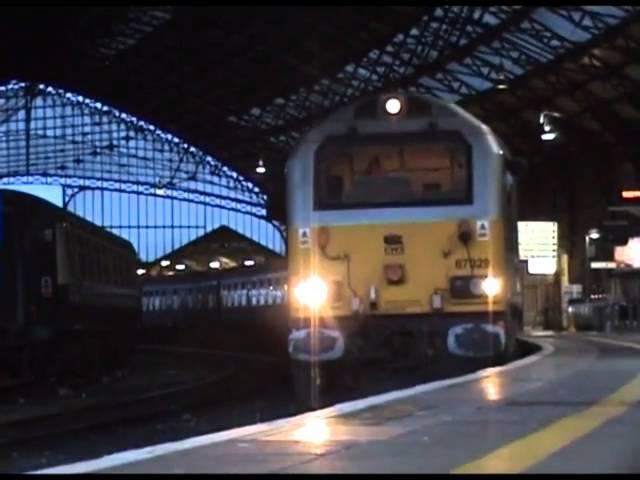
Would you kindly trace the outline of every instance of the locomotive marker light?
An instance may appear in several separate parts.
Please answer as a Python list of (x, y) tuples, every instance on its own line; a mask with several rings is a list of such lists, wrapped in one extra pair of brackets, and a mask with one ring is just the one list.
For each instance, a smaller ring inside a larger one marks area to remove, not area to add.
[(442, 294), (438, 291), (437, 291), (432, 294), (431, 299), (432, 310), (435, 311), (441, 311), (443, 308), (443, 298)]
[(391, 97), (385, 101), (385, 109), (388, 114), (394, 116), (400, 113), (402, 109), (402, 104), (401, 100), (397, 97)]
[(369, 289), (369, 306), (370, 310), (377, 310), (378, 308), (378, 293), (377, 288), (373, 285), (371, 285)]
[(328, 295), (328, 288), (326, 283), (316, 276), (312, 277), (299, 283), (294, 290), (295, 298), (301, 303), (313, 309), (316, 309), (324, 304)]

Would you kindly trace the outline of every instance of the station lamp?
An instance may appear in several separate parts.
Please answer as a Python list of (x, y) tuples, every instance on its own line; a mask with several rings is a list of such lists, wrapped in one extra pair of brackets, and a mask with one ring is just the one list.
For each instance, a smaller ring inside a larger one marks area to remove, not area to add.
[(255, 260), (251, 259), (246, 259), (243, 261), (243, 265), (246, 267), (250, 267), (255, 265)]
[(259, 159), (255, 170), (256, 172), (257, 173), (262, 175), (262, 174), (266, 173), (266, 168), (262, 159)]
[(601, 235), (599, 230), (597, 229), (590, 229), (588, 232), (588, 236), (591, 240), (595, 240), (599, 239)]
[(504, 90), (508, 89), (508, 85), (506, 75), (502, 72), (501, 71), (498, 75), (498, 81), (496, 84), (496, 88), (500, 90)]
[(209, 268), (210, 268), (214, 270), (219, 270), (221, 267), (221, 262), (218, 260), (214, 260), (209, 263)]
[(142, 276), (146, 274), (146, 269), (142, 268), (138, 268), (136, 271), (136, 273), (138, 276)]
[(161, 268), (162, 267), (168, 267), (171, 263), (171, 261), (167, 259), (164, 259), (160, 261)]
[(544, 141), (552, 141), (558, 136), (558, 132), (553, 123), (553, 118), (559, 118), (562, 116), (556, 112), (547, 111), (543, 111), (540, 115), (539, 121), (543, 128), (543, 131), (540, 138)]
[(186, 270), (186, 265), (181, 263), (175, 265), (175, 270), (179, 271), (183, 271)]

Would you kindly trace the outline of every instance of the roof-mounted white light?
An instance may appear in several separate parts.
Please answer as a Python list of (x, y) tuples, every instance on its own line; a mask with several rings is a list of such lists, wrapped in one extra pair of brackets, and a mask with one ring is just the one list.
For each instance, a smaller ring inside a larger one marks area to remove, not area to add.
[(399, 114), (402, 109), (402, 104), (401, 100), (397, 97), (390, 97), (385, 102), (385, 108), (386, 112), (390, 115), (395, 115)]
[(557, 112), (548, 111), (544, 111), (540, 113), (539, 121), (543, 128), (543, 132), (541, 135), (542, 140), (546, 141), (550, 141), (554, 140), (558, 136), (558, 132), (551, 118), (561, 118), (561, 114)]
[(496, 84), (496, 88), (500, 90), (504, 90), (509, 88), (508, 87), (507, 79), (504, 73), (501, 72), (498, 76), (498, 81)]

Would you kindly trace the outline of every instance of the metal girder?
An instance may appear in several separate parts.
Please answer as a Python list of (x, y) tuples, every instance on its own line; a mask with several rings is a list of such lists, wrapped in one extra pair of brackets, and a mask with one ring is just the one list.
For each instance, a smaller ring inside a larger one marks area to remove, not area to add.
[[(93, 190), (126, 193), (140, 194), (148, 196), (178, 200), (185, 200), (190, 203), (216, 207), (226, 210), (246, 214), (263, 219), (266, 215), (266, 209), (262, 203), (248, 202), (239, 202), (236, 198), (208, 195), (201, 192), (183, 188), (177, 189), (160, 189), (155, 185), (121, 181), (106, 180), (102, 178), (93, 178), (69, 176), (37, 175), (28, 175), (6, 176), (2, 175), (0, 179), (0, 185), (23, 185), (27, 184), (48, 185), (60, 185), (70, 190), (69, 195), (73, 196), (81, 192)], [(65, 202), (70, 198), (66, 197)]]
[(403, 78), (401, 82), (402, 87), (407, 88), (413, 84), (422, 77), (429, 76), (433, 76), (447, 68), (450, 64), (461, 61), (467, 58), (481, 46), (490, 44), (497, 40), (508, 30), (519, 25), (528, 18), (535, 9), (535, 7), (520, 7), (512, 13), (500, 23), (492, 27), (478, 33), (477, 36), (470, 41), (456, 49), (450, 50), (441, 54), (431, 63), (420, 66), (410, 75)]
[[(543, 63), (539, 63), (529, 69), (526, 75), (522, 75), (513, 79), (509, 82), (510, 90), (517, 92), (526, 88), (526, 84), (533, 78), (539, 78), (545, 75), (556, 73), (556, 77), (561, 80), (563, 77), (557, 73), (565, 62), (574, 62), (582, 57), (589, 58), (588, 63), (592, 66), (597, 64), (593, 58), (592, 50), (599, 45), (613, 40), (620, 36), (626, 27), (636, 22), (640, 17), (640, 8), (635, 8), (629, 15), (614, 26), (602, 31), (585, 42), (579, 44), (572, 48), (559, 53), (552, 62)], [(475, 104), (483, 102), (483, 97), (493, 95), (494, 91), (488, 90), (472, 98), (468, 99), (468, 102)]]
[[(90, 100), (49, 87), (38, 85), (14, 84), (0, 89), (0, 118), (6, 111), (13, 116), (0, 127), (0, 177), (5, 178), (33, 175), (74, 178), (89, 181), (115, 182), (120, 185), (139, 184), (145, 193), (154, 189), (180, 190), (189, 196), (189, 200), (198, 203), (200, 197), (208, 199), (209, 204), (229, 207), (223, 202), (232, 201), (236, 210), (261, 208), (264, 212), (266, 199), (264, 193), (255, 185), (225, 165), (194, 148), (163, 132), (132, 117)], [(16, 102), (24, 108), (11, 108)]]
[[(196, 96), (220, 118), (211, 120), (217, 122), (252, 106), (249, 102), (267, 102), (279, 94), (285, 94), (300, 83), (313, 82), (317, 74), (299, 67), (309, 63), (307, 47), (321, 40), (326, 45), (331, 39), (343, 36), (340, 30), (373, 31), (374, 19), (380, 16), (379, 8), (359, 9), (356, 16), (353, 8), (342, 7), (339, 16), (331, 8), (319, 7), (254, 8), (249, 10), (237, 8), (179, 9), (169, 27), (147, 43), (131, 50), (113, 67), (115, 76), (120, 72), (138, 75), (142, 78), (150, 77), (143, 70), (148, 65), (155, 65), (159, 72), (174, 70), (177, 84), (190, 85), (187, 95)], [(356, 51), (364, 48), (361, 40), (350, 41), (348, 36), (341, 44), (339, 50), (330, 50), (326, 55), (314, 55), (312, 61), (320, 71), (338, 67)], [(202, 56), (210, 46), (211, 70), (206, 72), (210, 81), (205, 84), (200, 81), (194, 66), (202, 64)], [(254, 48), (255, 43), (265, 42), (259, 36), (269, 37), (268, 48)], [(167, 88), (172, 80), (168, 78), (161, 83)], [(371, 33), (368, 43), (377, 41)], [(376, 35), (384, 37), (387, 33), (383, 30)], [(170, 52), (180, 52), (180, 59)], [(179, 92), (175, 87), (164, 90)], [(155, 58), (163, 50), (168, 53)], [(216, 84), (216, 76), (222, 83)]]
[[(572, 100), (578, 99), (582, 104), (581, 108), (585, 110), (590, 102), (598, 99), (593, 93), (583, 94), (585, 88), (594, 81), (611, 79), (614, 74), (620, 75), (624, 65), (612, 66), (595, 51), (594, 46), (623, 40), (624, 45), (631, 45), (636, 42), (624, 33), (624, 28), (634, 19), (630, 18), (618, 27), (608, 31), (555, 62), (552, 66), (546, 65), (539, 70), (540, 74), (530, 76), (519, 81), (517, 86), (513, 85), (509, 92), (504, 94), (516, 96), (519, 100), (512, 108), (505, 107), (495, 100), (501, 93), (495, 92), (470, 99), (467, 106), (482, 111), (481, 115), (490, 123), (498, 122), (503, 118), (512, 118), (521, 114), (521, 104), (537, 105), (541, 108), (556, 108), (552, 104), (556, 98), (563, 96), (570, 96)], [(543, 79), (544, 87), (537, 89), (532, 85), (534, 79)], [(578, 121), (580, 116), (574, 115), (567, 115), (571, 121)], [(584, 74), (576, 76), (572, 74), (577, 69)], [(525, 81), (529, 82), (523, 85)]]
[[(581, 83), (604, 74), (607, 62), (588, 54), (586, 63), (561, 65), (571, 59), (619, 31), (620, 11), (629, 16), (620, 26), (638, 20), (638, 7), (568, 6), (537, 7), (521, 6), (369, 7), (356, 9), (352, 7), (215, 7), (174, 7), (87, 7), (74, 16), (49, 9), (50, 18), (36, 23), (41, 29), (34, 36), (42, 51), (14, 64), (16, 71), (44, 80), (48, 74), (55, 83), (124, 110), (179, 136), (185, 141), (237, 166), (239, 171), (248, 175), (261, 155), (272, 169), (281, 167), (282, 160), (306, 128), (329, 111), (365, 93), (400, 87), (479, 107), (481, 117), (490, 119), (503, 132), (530, 129), (533, 121), (519, 112), (527, 102), (552, 102), (559, 92), (572, 92)], [(90, 149), (67, 141), (67, 152), (56, 153), (58, 162), (44, 159), (44, 150), (57, 147), (55, 136), (41, 130), (32, 149), (42, 163), (56, 167), (73, 165), (74, 153), (82, 153), (86, 168), (104, 165), (100, 158), (115, 158), (131, 151), (122, 143), (106, 141), (95, 145), (96, 157)], [(211, 165), (201, 158), (191, 155), (188, 161), (176, 154), (171, 162), (141, 154), (138, 163), (155, 167), (163, 185), (200, 178)], [(504, 77), (509, 82), (516, 102), (512, 107), (495, 100), (495, 84)], [(55, 30), (46, 23), (58, 18), (63, 32), (55, 42), (42, 41)], [(65, 64), (65, 69), (50, 72), (38, 65), (38, 59), (47, 57), (46, 65)], [(545, 75), (552, 85), (547, 91), (528, 81)], [(576, 98), (585, 104), (591, 101), (586, 90)], [(253, 186), (238, 179), (247, 192), (255, 192)], [(633, 54), (635, 45), (629, 44), (626, 48), (625, 54)], [(23, 35), (17, 27), (5, 35)], [(503, 127), (498, 123), (506, 116), (510, 121)], [(113, 164), (112, 169), (133, 170)], [(116, 149), (106, 148), (111, 143), (118, 145)]]
[[(575, 49), (577, 42), (554, 30), (552, 20), (566, 17), (571, 19), (573, 25), (591, 36), (611, 27), (611, 23), (619, 19), (614, 15), (603, 14), (595, 10), (586, 10), (583, 15), (576, 16), (577, 8), (572, 6), (545, 8), (523, 7), (512, 10), (493, 26), (474, 30), (470, 26), (476, 18), (466, 10), (455, 11), (452, 7), (447, 13), (455, 12), (455, 21), (445, 15), (436, 23), (429, 19), (423, 21), (422, 30), (416, 30), (419, 38), (431, 40), (435, 37), (444, 40), (439, 56), (422, 62), (413, 68), (397, 68), (397, 64), (415, 57), (407, 54), (405, 49), (391, 47), (370, 53), (363, 62), (348, 69), (349, 73), (360, 72), (360, 82), (352, 76), (333, 79), (317, 87), (315, 92), (303, 91), (273, 105), (268, 110), (256, 109), (235, 120), (254, 131), (264, 129), (266, 138), (277, 139), (282, 144), (294, 144), (291, 140), (282, 142), (282, 134), (297, 135), (311, 123), (337, 106), (365, 92), (378, 91), (390, 86), (401, 85), (408, 89), (447, 98), (472, 97), (494, 85), (501, 74), (508, 80), (528, 77), (527, 73), (539, 65), (549, 64), (558, 54)], [(457, 35), (458, 44), (437, 30), (444, 26), (448, 26), (448, 33), (472, 30), (476, 36), (461, 43), (464, 33)], [(401, 41), (416, 51), (421, 43), (407, 41), (408, 36)], [(313, 100), (313, 93), (318, 94), (323, 103)], [(345, 85), (346, 78), (346, 86), (335, 92), (336, 85)], [(400, 79), (394, 76), (394, 72), (403, 72)], [(424, 84), (422, 79), (428, 76), (430, 80)], [(630, 7), (627, 12), (631, 14), (636, 11)]]
[(135, 44), (172, 18), (174, 7), (170, 6), (156, 6), (154, 7), (127, 7), (125, 17), (122, 21), (111, 23), (107, 31), (103, 32), (95, 32), (95, 44), (92, 50), (97, 62), (101, 64), (108, 64), (114, 61), (115, 57)]
[[(266, 136), (276, 136), (291, 131), (297, 131), (322, 117), (329, 111), (366, 92), (379, 91), (392, 86), (397, 87), (416, 71), (457, 49), (461, 45), (474, 40), (469, 37), (469, 25), (479, 21), (472, 16), (478, 11), (477, 7), (456, 6), (444, 8), (438, 8), (426, 15), (411, 29), (403, 35), (397, 35), (391, 43), (384, 48), (372, 51), (357, 63), (348, 65), (338, 76), (318, 83), (312, 89), (302, 90), (282, 102), (275, 103), (266, 109), (256, 109), (241, 118), (243, 124), (265, 129)], [(491, 7), (485, 10), (490, 11), (492, 16), (502, 21), (507, 21), (510, 10), (505, 7)], [(321, 103), (316, 103), (311, 100), (312, 93), (321, 97)], [(274, 126), (268, 118), (277, 118), (281, 125)], [(471, 34), (480, 35), (483, 30), (472, 29)], [(336, 85), (341, 85), (340, 89), (336, 91)]]

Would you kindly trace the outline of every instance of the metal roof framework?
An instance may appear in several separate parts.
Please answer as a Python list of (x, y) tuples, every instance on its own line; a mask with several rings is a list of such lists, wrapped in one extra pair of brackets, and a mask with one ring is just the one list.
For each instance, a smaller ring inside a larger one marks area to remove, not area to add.
[[(242, 175), (245, 188), (259, 197), (283, 198), (282, 167), (285, 156), (303, 132), (331, 110), (364, 94), (402, 88), (458, 102), (492, 126), (514, 150), (531, 152), (541, 148), (537, 123), (540, 110), (551, 108), (564, 114), (568, 130), (581, 134), (601, 132), (589, 140), (604, 145), (621, 142), (617, 127), (630, 146), (637, 131), (630, 123), (640, 116), (640, 100), (636, 91), (640, 77), (637, 54), (640, 6), (581, 6), (573, 5), (545, 7), (517, 6), (351, 7), (84, 7), (61, 12), (44, 7), (8, 8), (0, 21), (0, 32), (27, 46), (24, 54), (12, 56), (5, 37), (4, 54), (9, 60), (0, 67), (0, 75), (7, 79), (20, 78), (74, 92), (133, 115), (203, 152), (187, 171), (202, 179), (209, 174), (204, 166), (217, 159)], [(149, 161), (146, 168), (164, 171), (163, 179), (169, 179), (179, 160), (159, 162), (154, 168)], [(263, 158), (271, 172), (262, 181), (253, 172), (258, 158)], [(22, 29), (28, 20), (38, 30), (33, 41)], [(261, 189), (254, 193), (251, 183)]]
[(43, 85), (14, 82), (0, 89), (0, 156), (3, 169), (0, 184), (31, 183), (56, 184), (64, 186), (66, 205), (79, 191), (94, 190), (143, 194), (192, 202), (260, 216), (265, 215), (265, 196), (256, 186), (226, 165), (183, 141), (129, 115), (80, 96)]

